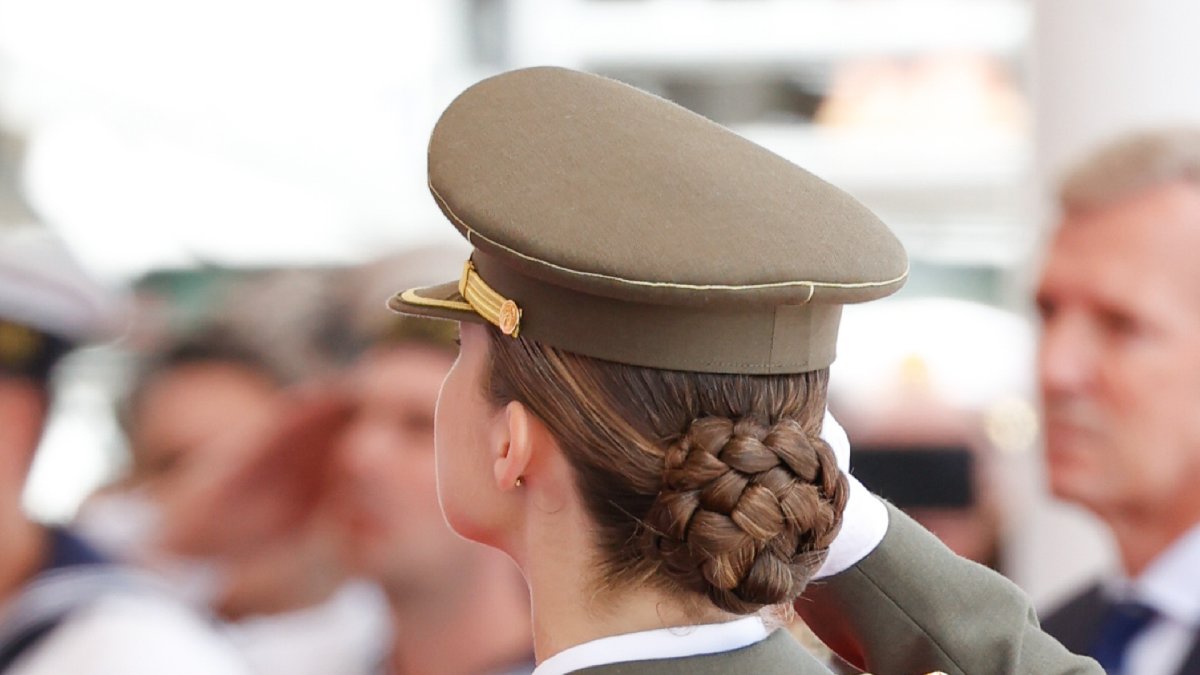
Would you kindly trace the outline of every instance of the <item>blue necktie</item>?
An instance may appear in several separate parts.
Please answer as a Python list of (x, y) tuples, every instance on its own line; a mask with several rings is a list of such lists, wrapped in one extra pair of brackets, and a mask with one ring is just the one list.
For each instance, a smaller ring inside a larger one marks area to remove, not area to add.
[(1155, 609), (1136, 602), (1123, 602), (1110, 605), (1091, 650), (1091, 654), (1110, 675), (1114, 675), (1124, 673), (1126, 652), (1130, 643), (1156, 616)]

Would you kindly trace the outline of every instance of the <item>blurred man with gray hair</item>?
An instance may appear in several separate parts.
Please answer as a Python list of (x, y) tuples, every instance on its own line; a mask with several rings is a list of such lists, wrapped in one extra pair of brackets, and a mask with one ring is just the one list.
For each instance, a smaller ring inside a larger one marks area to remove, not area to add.
[(1043, 330), (1039, 358), (1039, 380), (1045, 411), (1048, 474), (1053, 494), (1089, 509), (1111, 529), (1118, 550), (1122, 573), (1083, 591), (1045, 619), (1045, 628), (1073, 650), (1093, 655), (1111, 672), (1157, 675), (1200, 673), (1200, 260), (1200, 128), (1161, 131), (1128, 137), (1102, 149), (1068, 175), (1059, 192), (1061, 215), (1036, 294)]
[(179, 673), (221, 675), (246, 673), (231, 648), (198, 618), (149, 581), (108, 562), (69, 530), (44, 526), (32, 521), (22, 510), (21, 498), (26, 478), (43, 431), (51, 401), (50, 377), (57, 362), (78, 344), (111, 334), (114, 303), (96, 288), (70, 258), (61, 244), (43, 229), (0, 230), (0, 671), (6, 675), (123, 674)]

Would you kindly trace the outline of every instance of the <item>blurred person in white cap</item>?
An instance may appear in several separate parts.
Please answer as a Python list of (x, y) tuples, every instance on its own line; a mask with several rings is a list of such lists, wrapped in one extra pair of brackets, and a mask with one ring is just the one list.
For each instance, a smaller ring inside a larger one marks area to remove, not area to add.
[(1074, 651), (1092, 654), (1111, 672), (1163, 675), (1200, 673), (1200, 465), (1200, 263), (1200, 126), (1134, 133), (1101, 148), (1069, 172), (1059, 186), (1057, 201), (1061, 213), (1038, 284), (1037, 301), (1042, 323), (1038, 373), (1045, 414), (1047, 468), (1051, 490), (1059, 498), (1080, 505), (1098, 517), (1112, 533), (1121, 569), (1085, 588), (1045, 618), (1045, 628)]
[(460, 250), (429, 247), (389, 256), (347, 274), (330, 325), (350, 362), (346, 376), (357, 408), (338, 446), (335, 502), (348, 530), (348, 555), (360, 574), (376, 579), (385, 589), (394, 624), (390, 653), (381, 671), (393, 675), (468, 675), (529, 673), (534, 669), (528, 596), (514, 563), (502, 553), (459, 537), (448, 527), (439, 508), (434, 460), (434, 414), (439, 388), (455, 359), (457, 333), (453, 325), (394, 315), (379, 308), (396, 287), (435, 280), (445, 264), (459, 264)]
[(44, 526), (32, 521), (21, 509), (22, 490), (46, 421), (52, 397), (51, 378), (56, 363), (78, 344), (113, 336), (117, 302), (98, 288), (73, 261), (61, 243), (44, 230), (24, 228), (0, 231), (0, 533), (0, 672), (16, 675), (195, 673), (199, 674), (238, 674), (247, 672), (230, 645), (197, 616), (149, 580), (111, 563), (67, 529)]

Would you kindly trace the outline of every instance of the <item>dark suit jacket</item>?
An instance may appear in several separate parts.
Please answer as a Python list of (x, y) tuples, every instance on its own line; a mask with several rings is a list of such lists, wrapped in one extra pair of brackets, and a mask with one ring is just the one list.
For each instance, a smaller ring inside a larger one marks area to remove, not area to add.
[[(1095, 640), (1102, 621), (1111, 603), (1105, 596), (1099, 583), (1088, 587), (1048, 614), (1043, 623), (1043, 628), (1073, 652), (1087, 654)], [(1200, 675), (1200, 634), (1196, 635), (1189, 653), (1177, 675)]]

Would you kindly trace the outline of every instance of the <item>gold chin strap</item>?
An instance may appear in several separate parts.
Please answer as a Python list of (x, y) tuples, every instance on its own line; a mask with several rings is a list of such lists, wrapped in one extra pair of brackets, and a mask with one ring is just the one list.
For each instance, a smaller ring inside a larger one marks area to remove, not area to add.
[(506, 335), (516, 338), (519, 334), (522, 311), (513, 300), (505, 298), (489, 286), (478, 274), (472, 261), (468, 260), (465, 264), (459, 283), (459, 292), (469, 305), (482, 317), (497, 327)]

